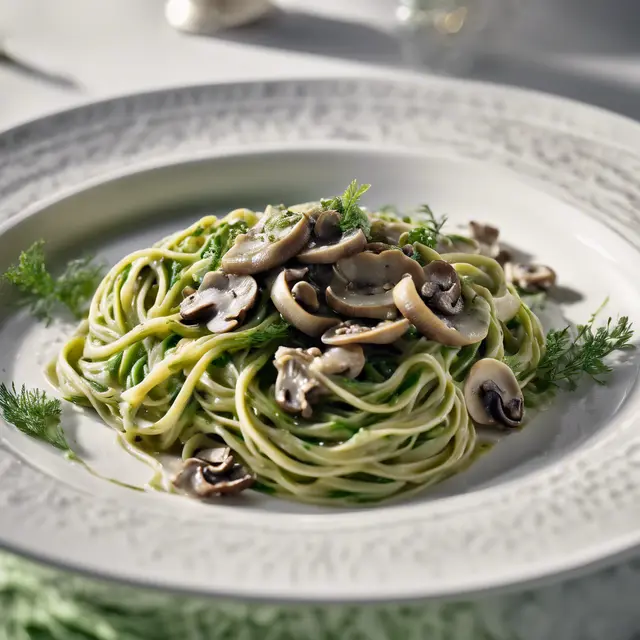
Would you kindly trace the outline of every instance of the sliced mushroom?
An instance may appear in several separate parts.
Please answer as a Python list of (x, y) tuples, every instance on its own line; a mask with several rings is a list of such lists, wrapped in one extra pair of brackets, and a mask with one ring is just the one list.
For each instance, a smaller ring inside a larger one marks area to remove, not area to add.
[(397, 247), (383, 242), (370, 242), (365, 245), (364, 250), (366, 251), (370, 251), (377, 254), (381, 253), (386, 250), (397, 249)]
[(195, 455), (197, 459), (208, 463), (208, 466), (216, 473), (222, 473), (230, 470), (234, 463), (234, 459), (230, 447), (216, 447), (198, 451)]
[(275, 354), (274, 365), (278, 372), (275, 387), (275, 399), (278, 405), (285, 411), (289, 413), (302, 415), (302, 417), (308, 418), (313, 414), (311, 405), (319, 396), (320, 384), (313, 375), (309, 368), (314, 359), (322, 354), (316, 347), (306, 350), (299, 348), (279, 347)]
[(250, 487), (255, 482), (255, 477), (236, 462), (229, 448), (225, 447), (198, 452), (197, 457), (187, 459), (173, 481), (174, 486), (184, 491), (193, 497), (204, 499), (224, 495), (236, 494)]
[(305, 248), (299, 252), (297, 259), (301, 262), (307, 264), (333, 264), (338, 260), (358, 253), (363, 250), (367, 240), (363, 231), (358, 229), (345, 233), (340, 229), (341, 214), (333, 210), (328, 210), (319, 214), (316, 220), (311, 239)]
[(546, 291), (556, 283), (556, 273), (548, 266), (537, 264), (516, 264), (508, 263), (505, 266), (505, 272), (507, 280), (526, 292), (533, 292)]
[(360, 345), (355, 344), (353, 345), (332, 347), (328, 349), (319, 357), (314, 358), (310, 365), (310, 371), (317, 371), (329, 375), (342, 374), (350, 378), (356, 378), (361, 372), (365, 364), (365, 358), (363, 350)]
[(302, 213), (268, 207), (260, 222), (249, 230), (246, 234), (242, 234), (237, 237), (234, 246), (222, 257), (222, 267), (225, 272), (235, 274), (254, 274), (263, 272), (283, 264), (288, 260), (294, 257), (306, 244), (311, 234), (311, 223), (309, 217)]
[(410, 322), (405, 318), (394, 321), (383, 321), (374, 326), (370, 326), (351, 320), (344, 322), (337, 326), (330, 329), (323, 334), (321, 339), (323, 343), (331, 345), (362, 344), (390, 344), (395, 342), (401, 338), (410, 327)]
[(421, 289), (421, 296), (429, 307), (435, 311), (447, 316), (452, 316), (461, 312), (464, 304), (461, 294), (461, 285), (459, 277), (452, 265), (442, 260), (433, 260), (424, 269), (426, 280)]
[(215, 271), (206, 273), (198, 290), (183, 300), (180, 306), (180, 312), (182, 320), (185, 324), (195, 324), (206, 323), (208, 329), (214, 333), (223, 333), (231, 330), (238, 326), (243, 320), (256, 301), (258, 290), (257, 284), (253, 277), (245, 276), (229, 275), (221, 271)]
[(495, 259), (500, 253), (499, 237), (500, 233), (498, 228), (491, 225), (480, 223), (476, 221), (470, 221), (469, 226), (471, 237), (478, 243), (481, 254)]
[(490, 317), (490, 307), (488, 302), (483, 298), (475, 293), (472, 288), (467, 285), (461, 285), (461, 297), (463, 301), (462, 309), (454, 315), (444, 315), (435, 308), (430, 308), (425, 300), (419, 295), (413, 280), (409, 277), (405, 277), (396, 286), (393, 291), (393, 299), (403, 316), (409, 320), (421, 334), (432, 340), (448, 346), (462, 346), (479, 342), (485, 338), (488, 332)]
[(397, 318), (397, 311), (393, 299), (393, 287), (407, 274), (421, 286), (425, 280), (424, 272), (419, 263), (406, 256), (401, 250), (395, 249), (376, 254), (368, 251), (339, 261), (334, 268), (334, 276), (326, 292), (327, 303), (335, 310), (344, 315), (352, 317), (391, 320)]
[[(302, 277), (306, 274), (306, 269), (284, 269), (277, 277), (271, 289), (271, 299), (277, 309), (287, 321), (304, 333), (313, 337), (319, 336), (329, 328), (339, 323), (339, 319), (310, 313), (303, 306), (296, 298), (290, 287), (291, 283)], [(308, 289), (302, 289), (309, 295)], [(318, 302), (317, 293), (314, 301)]]
[(485, 358), (475, 363), (471, 369), (465, 383), (464, 395), (468, 413), (474, 422), (480, 425), (490, 425), (499, 424), (505, 427), (512, 428), (519, 426), (523, 420), (524, 412), (524, 402), (523, 395), (518, 382), (512, 370), (503, 362), (490, 358)]
[(318, 312), (320, 305), (317, 291), (310, 283), (303, 281), (299, 281), (292, 287), (291, 292), (296, 302), (305, 309), (314, 312)]

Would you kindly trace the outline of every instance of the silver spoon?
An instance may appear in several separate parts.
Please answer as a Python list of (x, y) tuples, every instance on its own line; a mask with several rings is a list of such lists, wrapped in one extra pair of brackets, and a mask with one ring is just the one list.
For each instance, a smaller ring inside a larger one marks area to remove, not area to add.
[(79, 85), (76, 80), (69, 76), (52, 70), (48, 70), (28, 61), (19, 53), (11, 48), (10, 41), (0, 34), (0, 65), (5, 65), (23, 74), (39, 80), (44, 81), (65, 89), (79, 89)]
[(168, 0), (165, 11), (166, 19), (172, 27), (182, 31), (203, 35), (210, 35), (218, 31), (229, 28), (238, 27), (255, 21), (267, 15), (274, 8), (270, 0)]

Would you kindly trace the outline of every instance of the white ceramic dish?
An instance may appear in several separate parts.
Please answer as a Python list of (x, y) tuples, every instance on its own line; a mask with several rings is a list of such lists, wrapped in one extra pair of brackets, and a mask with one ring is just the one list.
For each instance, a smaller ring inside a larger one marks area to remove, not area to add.
[[(193, 88), (125, 98), (58, 115), (0, 135), (0, 267), (3, 271), (32, 241), (44, 237), (56, 260), (92, 249), (109, 262), (180, 227), (199, 213), (277, 201), (295, 202), (340, 191), (353, 177), (372, 183), (368, 203), (410, 206), (426, 201), (455, 220), (482, 219), (499, 225), (506, 240), (556, 269), (563, 285), (583, 295), (565, 308), (568, 319), (581, 322), (609, 296), (608, 315), (627, 314), (640, 326), (640, 287), (634, 274), (640, 269), (640, 220), (634, 210), (639, 188), (638, 158), (627, 146), (640, 141), (640, 127), (619, 117), (556, 99), (492, 87), (439, 80), (410, 84), (338, 80)], [(246, 500), (205, 505), (176, 496), (132, 491), (95, 477), (7, 425), (0, 424), (0, 545), (41, 559), (101, 576), (177, 590), (256, 598), (314, 600), (379, 600), (456, 595), (540, 579), (605, 559), (640, 543), (640, 444), (638, 358), (632, 353), (618, 364), (607, 388), (587, 384), (565, 396), (521, 433), (509, 437), (468, 471), (409, 502), (357, 511), (316, 509), (255, 495)], [(11, 311), (11, 291), (0, 289), (2, 379), (45, 387), (41, 369), (71, 328), (61, 323), (47, 328)], [(91, 415), (67, 410), (64, 425), (75, 448), (97, 472), (120, 481), (143, 485), (149, 472), (118, 449), (112, 432)]]

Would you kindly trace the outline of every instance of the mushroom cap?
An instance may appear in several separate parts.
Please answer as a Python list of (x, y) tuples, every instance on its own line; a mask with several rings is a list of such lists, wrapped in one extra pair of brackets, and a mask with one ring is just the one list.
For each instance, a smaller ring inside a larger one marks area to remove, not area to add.
[(225, 272), (235, 274), (253, 274), (260, 273), (281, 265), (293, 257), (307, 244), (311, 231), (311, 223), (309, 218), (306, 214), (280, 210), (273, 207), (268, 207), (259, 223), (253, 227), (245, 234), (241, 234), (237, 237), (234, 245), (222, 258), (221, 266)]
[(405, 318), (393, 321), (383, 321), (374, 326), (370, 326), (350, 320), (329, 329), (323, 334), (321, 339), (323, 343), (331, 345), (364, 344), (390, 344), (395, 342), (401, 338), (410, 327), (410, 322)]
[(421, 286), (425, 280), (424, 271), (418, 262), (407, 257), (399, 248), (378, 253), (365, 252), (338, 261), (334, 268), (334, 276), (326, 292), (327, 303), (335, 310), (344, 315), (352, 317), (392, 320), (397, 317), (397, 310), (393, 298), (393, 287), (407, 274)]
[(299, 414), (306, 418), (312, 416), (312, 409), (311, 404), (320, 385), (309, 369), (314, 359), (322, 354), (316, 347), (306, 350), (299, 348), (279, 347), (274, 356), (274, 365), (278, 372), (275, 387), (275, 401), (284, 411), (294, 414)]
[(360, 345), (355, 344), (351, 345), (330, 347), (321, 356), (314, 358), (310, 365), (310, 370), (320, 372), (329, 375), (333, 375), (342, 374), (350, 378), (356, 378), (361, 372), (365, 364), (365, 357), (363, 349)]
[(471, 236), (478, 247), (478, 252), (482, 255), (496, 259), (501, 251), (499, 240), (500, 232), (498, 228), (491, 225), (485, 224), (475, 221), (470, 221), (469, 228)]
[(448, 316), (456, 315), (462, 310), (464, 302), (461, 296), (461, 283), (454, 267), (444, 260), (434, 260), (424, 267), (426, 281), (421, 290), (421, 296), (427, 301), (427, 305), (437, 313)]
[(393, 298), (396, 305), (402, 314), (406, 318), (426, 337), (447, 346), (463, 346), (479, 342), (487, 336), (490, 320), (490, 305), (485, 299), (478, 295), (467, 285), (462, 284), (462, 296), (464, 303), (462, 311), (452, 316), (446, 316), (435, 313), (425, 303), (418, 293), (412, 278), (406, 276), (393, 288)]
[[(182, 468), (173, 480), (174, 486), (185, 491), (190, 496), (203, 499), (225, 495), (236, 494), (250, 487), (255, 482), (255, 477), (244, 469), (240, 464), (236, 463), (228, 448), (226, 448), (227, 456), (222, 461), (211, 464), (208, 460), (198, 457), (185, 460)], [(213, 449), (209, 451), (219, 451)]]
[[(505, 426), (517, 426), (522, 420), (524, 407), (523, 394), (513, 371), (503, 362), (490, 358), (485, 358), (476, 362), (472, 367), (467, 377), (464, 388), (464, 394), (467, 410), (471, 418), (476, 424), (485, 425), (503, 424)], [(500, 418), (500, 411), (496, 416), (493, 404), (498, 394), (505, 414), (509, 414), (506, 423)]]
[(543, 291), (548, 289), (556, 283), (556, 275), (555, 271), (546, 265), (536, 264), (531, 264), (507, 263), (505, 266), (505, 272), (508, 281), (512, 282), (523, 290), (531, 292), (536, 291)]
[(312, 312), (317, 312), (320, 307), (317, 290), (308, 282), (301, 280), (294, 285), (291, 289), (291, 292), (296, 302), (304, 308), (309, 310)]
[(243, 321), (246, 314), (255, 303), (258, 292), (258, 286), (253, 277), (246, 275), (230, 275), (218, 270), (205, 274), (198, 291), (185, 298), (180, 305), (180, 311), (183, 322), (197, 324), (206, 322), (207, 328), (213, 333), (222, 333), (232, 330)]
[(367, 242), (365, 234), (360, 228), (346, 233), (332, 242), (327, 240), (312, 239), (307, 246), (297, 255), (297, 259), (303, 263), (328, 264), (332, 264), (343, 258), (351, 256), (361, 252), (364, 248)]
[(271, 299), (276, 308), (286, 320), (307, 335), (314, 337), (319, 336), (331, 327), (340, 322), (338, 318), (333, 318), (309, 313), (296, 299), (290, 288), (290, 283), (301, 277), (306, 273), (306, 269), (300, 270), (284, 269), (277, 277), (271, 288)]

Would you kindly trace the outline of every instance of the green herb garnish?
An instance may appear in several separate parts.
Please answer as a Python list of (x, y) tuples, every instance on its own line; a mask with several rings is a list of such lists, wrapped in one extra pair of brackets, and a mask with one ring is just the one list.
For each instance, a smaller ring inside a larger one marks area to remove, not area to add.
[[(407, 243), (411, 244), (418, 243), (422, 244), (430, 248), (434, 249), (442, 235), (441, 231), (447, 219), (445, 215), (438, 219), (428, 205), (422, 205), (418, 211), (424, 219), (412, 219), (409, 221), (418, 225), (408, 232)], [(413, 259), (419, 260), (419, 255), (414, 251)]]
[(432, 210), (428, 205), (424, 204), (419, 208), (418, 212), (427, 219), (421, 221), (421, 225), (428, 229), (437, 238), (441, 235), (442, 229), (447, 221), (447, 216), (444, 216), (437, 218)]
[(268, 218), (264, 225), (264, 231), (271, 242), (276, 240), (275, 231), (292, 227), (296, 224), (303, 218), (303, 214), (284, 210)]
[(247, 223), (243, 221), (239, 221), (232, 223), (223, 222), (218, 225), (203, 247), (201, 255), (203, 259), (209, 258), (211, 260), (210, 265), (210, 270), (217, 270), (220, 266), (223, 257), (233, 246), (238, 235), (246, 233), (248, 229)]
[(44, 253), (44, 240), (35, 243), (28, 249), (20, 254), (18, 264), (9, 268), (3, 278), (18, 288), (22, 295), (21, 304), (28, 307), (33, 315), (50, 322), (56, 305), (61, 304), (65, 306), (78, 318), (82, 317), (102, 275), (103, 265), (93, 264), (90, 256), (71, 261), (61, 275), (55, 279), (47, 270)]
[(5, 421), (13, 425), (25, 434), (45, 442), (59, 449), (70, 452), (70, 450), (60, 424), (61, 414), (61, 402), (57, 399), (48, 397), (45, 392), (38, 389), (28, 391), (24, 385), (19, 392), (13, 383), (10, 390), (3, 382), (0, 386), (0, 410)]
[(634, 348), (630, 341), (633, 335), (633, 329), (626, 316), (621, 317), (614, 323), (610, 317), (606, 324), (594, 330), (593, 324), (595, 319), (595, 313), (586, 325), (578, 325), (576, 337), (572, 339), (569, 327), (559, 330), (553, 330), (548, 333), (546, 340), (546, 352), (539, 365), (533, 383), (536, 391), (542, 392), (565, 385), (571, 390), (575, 389), (581, 376), (588, 375), (598, 383), (603, 384), (602, 376), (611, 372), (612, 368), (604, 362), (604, 358), (614, 352)]
[(354, 179), (343, 194), (330, 199), (321, 201), (324, 210), (334, 210), (341, 214), (340, 227), (343, 232), (352, 231), (358, 229), (362, 229), (368, 239), (370, 240), (371, 222), (366, 212), (362, 210), (358, 203), (360, 199), (369, 189), (371, 185), (367, 184), (360, 185)]
[(429, 229), (425, 227), (417, 227), (408, 232), (407, 242), (410, 244), (419, 243), (433, 249), (437, 243), (437, 236)]
[(248, 336), (246, 347), (251, 348), (256, 348), (261, 347), (270, 342), (277, 340), (282, 340), (288, 337), (291, 327), (285, 320), (280, 319), (264, 329), (256, 330)]

